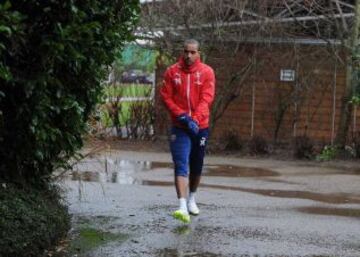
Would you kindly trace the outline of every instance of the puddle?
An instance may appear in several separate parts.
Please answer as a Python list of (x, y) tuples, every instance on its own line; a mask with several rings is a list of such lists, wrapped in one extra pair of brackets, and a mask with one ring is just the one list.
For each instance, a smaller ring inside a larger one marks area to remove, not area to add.
[(110, 232), (112, 224), (118, 220), (118, 217), (108, 216), (100, 216), (73, 216), (72, 225), (72, 229), (69, 235), (70, 242), (66, 249), (69, 254), (61, 255), (61, 257), (78, 256), (86, 256), (98, 248), (111, 243), (115, 243), (118, 245), (124, 242), (130, 238), (130, 235), (122, 233), (114, 233)]
[[(76, 165), (77, 170), (65, 175), (72, 180), (78, 180), (92, 182), (142, 185), (157, 186), (173, 186), (173, 182), (149, 180), (141, 180), (135, 178), (135, 173), (140, 172), (154, 171), (161, 168), (171, 168), (173, 164), (169, 163), (142, 161), (115, 160), (91, 160), (80, 163)], [(200, 186), (217, 189), (239, 191), (253, 193), (266, 196), (282, 198), (289, 198), (306, 199), (321, 202), (335, 204), (360, 203), (360, 197), (344, 194), (324, 194), (305, 191), (276, 190), (256, 189), (222, 185), (203, 184)], [(280, 176), (280, 173), (265, 169), (223, 165), (207, 166), (204, 175), (211, 176), (236, 177), (261, 177)], [(271, 178), (272, 182), (291, 183), (282, 180)]]
[(89, 182), (100, 181), (100, 173), (98, 172), (85, 171), (79, 172), (75, 171), (71, 173), (71, 180), (78, 180), (85, 181)]
[(360, 218), (360, 209), (340, 208), (317, 207), (300, 207), (302, 208), (297, 208), (298, 211), (305, 213), (318, 215), (337, 216), (347, 217)]
[(70, 173), (71, 180), (76, 181), (94, 182), (107, 183), (128, 184), (141, 184), (141, 181), (132, 177), (129, 173), (115, 172), (108, 173), (108, 174), (101, 172), (81, 171), (82, 172), (76, 171), (74, 171)]
[(302, 183), (292, 182), (285, 180), (280, 179), (268, 178), (262, 178), (264, 179), (260, 179), (263, 181), (275, 183), (280, 183), (294, 185), (302, 185)]
[(151, 162), (151, 169), (167, 168), (171, 168), (171, 169), (173, 168), (173, 164), (171, 163), (155, 162)]
[(134, 178), (134, 174), (140, 172), (154, 171), (154, 170), (162, 168), (171, 168), (173, 164), (169, 163), (158, 162), (142, 161), (117, 160), (105, 159), (94, 159), (88, 160), (81, 162), (74, 166), (74, 169), (63, 175), (64, 179), (69, 179), (74, 181), (97, 182), (106, 183), (129, 184), (142, 184), (138, 180)]
[(340, 172), (337, 174), (352, 175), (360, 175), (360, 170), (358, 169), (348, 169), (350, 170), (345, 170), (344, 172)]
[[(346, 194), (324, 194), (312, 192), (304, 191), (276, 190), (256, 189), (221, 185), (201, 184), (201, 187), (225, 190), (239, 191), (243, 192), (259, 194), (259, 195), (282, 198), (289, 198), (306, 199), (321, 202), (333, 204), (360, 204), (360, 197), (355, 198), (350, 195)], [(72, 175), (72, 180), (79, 180), (83, 181), (100, 182), (108, 182), (113, 183), (124, 184), (155, 186), (173, 186), (175, 183), (168, 181), (142, 180), (134, 178), (126, 174), (116, 173), (112, 173), (109, 177), (105, 174), (101, 174), (94, 172), (84, 172), (79, 173), (74, 171)], [(101, 180), (99, 179), (104, 176), (106, 177)]]
[(207, 257), (222, 257), (225, 255), (216, 254), (208, 252), (187, 251), (183, 251), (180, 249), (174, 249), (164, 248), (166, 249), (162, 249), (157, 252), (157, 256), (162, 257), (182, 257), (186, 256)]
[[(146, 171), (150, 171), (163, 168), (168, 169), (173, 169), (173, 163), (160, 162), (140, 161), (123, 160), (119, 159), (112, 160), (106, 158), (102, 160), (96, 159), (87, 160), (76, 165), (75, 170), (80, 171), (103, 171), (106, 173), (116, 172), (129, 173), (133, 173)], [(209, 176), (239, 177), (260, 177), (277, 176), (281, 175), (279, 173), (271, 170), (259, 168), (254, 168), (237, 166), (227, 165), (204, 165), (204, 175)]]
[[(282, 198), (290, 198), (305, 199), (322, 202), (334, 204), (342, 204), (353, 203), (360, 204), (360, 197), (355, 198), (346, 194), (324, 194), (305, 191), (276, 190), (255, 189), (221, 185), (201, 184), (201, 187), (218, 189), (227, 190), (240, 191), (242, 192), (253, 193), (266, 196)], [(155, 181), (145, 180), (141, 182), (142, 185), (159, 186), (173, 186), (173, 182), (161, 181)]]
[(88, 227), (86, 228), (81, 228), (78, 232), (74, 239), (71, 241), (69, 249), (70, 253), (77, 254), (83, 254), (99, 247), (113, 241), (122, 242), (126, 241), (128, 239), (128, 235), (122, 234), (116, 234), (95, 229), (95, 228)]
[(134, 173), (135, 172), (148, 171), (157, 169), (162, 168), (171, 168), (173, 164), (169, 163), (160, 162), (142, 161), (127, 160), (117, 159), (104, 158), (102, 159), (87, 159), (78, 163), (74, 166), (74, 170), (79, 171), (102, 171), (106, 173), (117, 171)]
[(174, 182), (162, 181), (145, 180), (144, 180), (142, 180), (141, 183), (141, 185), (157, 186), (173, 186), (174, 184)]
[[(360, 175), (360, 169), (352, 167), (347, 167), (347, 168), (339, 166), (340, 167), (328, 165), (325, 165), (327, 164), (319, 166), (322, 168), (326, 168), (327, 172), (327, 175)], [(312, 175), (312, 174), (316, 175), (320, 175), (323, 173), (315, 172), (299, 172), (296, 174), (303, 175)], [(310, 167), (314, 167), (314, 164), (310, 163), (306, 163), (308, 164), (299, 164), (295, 166), (298, 167), (305, 167), (309, 168)]]
[(212, 188), (218, 189), (231, 190), (253, 193), (265, 196), (275, 197), (282, 198), (290, 198), (305, 199), (322, 202), (334, 204), (358, 203), (360, 203), (360, 198), (356, 199), (346, 195), (342, 194), (324, 194), (305, 191), (301, 191), (279, 190), (272, 190), (256, 189), (237, 187), (230, 186), (212, 185), (203, 184), (202, 186)]
[[(179, 249), (174, 249), (166, 248), (157, 251), (157, 255), (155, 256), (164, 257), (214, 257), (225, 257), (225, 255), (212, 253), (210, 252), (187, 251), (183, 251)], [(240, 257), (291, 257), (288, 255), (272, 255), (274, 254), (265, 255), (251, 254), (253, 255), (247, 254), (238, 254), (235, 256)], [(319, 255), (310, 255), (312, 256), (306, 255), (309, 257), (329, 257), (331, 256)], [(233, 256), (235, 255), (230, 255)]]
[[(74, 168), (74, 170), (64, 175), (65, 177), (75, 181), (81, 180), (87, 182), (117, 183), (118, 184), (142, 184), (142, 182), (134, 178), (135, 173), (142, 172), (153, 171), (164, 168), (172, 170), (173, 163), (142, 161), (135, 161), (115, 159), (115, 160), (106, 158), (102, 159), (94, 159), (86, 160), (77, 164)], [(204, 176), (211, 176), (234, 177), (259, 177), (280, 176), (279, 173), (266, 169), (224, 165), (209, 165), (204, 167)]]
[(207, 167), (205, 168), (204, 173), (205, 176), (213, 176), (234, 177), (260, 177), (275, 176), (279, 176), (281, 175), (277, 172), (272, 171), (267, 169), (257, 168), (242, 167), (238, 166), (222, 165), (223, 166)]

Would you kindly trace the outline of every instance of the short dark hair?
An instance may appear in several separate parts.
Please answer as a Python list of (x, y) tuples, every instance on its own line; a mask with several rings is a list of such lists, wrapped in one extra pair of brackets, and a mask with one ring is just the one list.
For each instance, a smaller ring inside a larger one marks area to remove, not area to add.
[(184, 41), (184, 45), (182, 46), (186, 47), (185, 46), (190, 44), (194, 44), (196, 45), (198, 50), (200, 50), (200, 45), (199, 41), (198, 41), (195, 39), (187, 39)]

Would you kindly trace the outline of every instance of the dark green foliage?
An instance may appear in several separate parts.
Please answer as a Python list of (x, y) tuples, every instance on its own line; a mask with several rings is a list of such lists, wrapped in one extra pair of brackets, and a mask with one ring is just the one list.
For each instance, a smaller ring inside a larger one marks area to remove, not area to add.
[(5, 257), (35, 257), (42, 256), (43, 251), (56, 243), (58, 239), (64, 237), (70, 227), (70, 218), (67, 213), (67, 209), (60, 202), (56, 188), (44, 189), (40, 191), (20, 188), (10, 184), (2, 184), (0, 186), (0, 241), (0, 256)]
[(352, 141), (352, 145), (354, 153), (354, 157), (356, 158), (360, 158), (360, 134), (358, 131), (355, 135), (354, 137), (353, 135)]
[(269, 147), (267, 142), (263, 137), (259, 136), (253, 136), (250, 140), (248, 144), (249, 149), (249, 153), (252, 155), (260, 155), (269, 153)]
[(313, 143), (308, 136), (296, 136), (294, 140), (294, 150), (293, 148), (295, 158), (304, 159), (311, 159), (314, 155), (314, 147)]
[(67, 161), (82, 145), (82, 134), (86, 129), (87, 118), (99, 100), (101, 92), (100, 81), (105, 78), (105, 68), (113, 62), (115, 55), (126, 40), (131, 40), (131, 32), (137, 19), (139, 8), (138, 0), (116, 0), (112, 1), (98, 0), (51, 0), (47, 1), (33, 0), (14, 0), (12, 1), (1, 1), (0, 8), (0, 146), (0, 179), (22, 182), (46, 182), (54, 169), (65, 166)]
[(237, 131), (234, 129), (229, 129), (228, 131), (227, 129), (223, 136), (222, 142), (224, 145), (224, 150), (229, 151), (238, 151), (242, 149), (242, 144), (239, 139), (239, 135)]

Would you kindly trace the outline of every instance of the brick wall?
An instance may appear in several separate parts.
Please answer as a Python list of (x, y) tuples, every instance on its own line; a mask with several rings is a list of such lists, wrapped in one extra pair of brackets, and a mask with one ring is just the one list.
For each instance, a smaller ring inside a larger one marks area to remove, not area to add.
[[(221, 95), (222, 88), (227, 85), (230, 76), (240, 70), (248, 63), (250, 58), (256, 56), (256, 63), (243, 84), (237, 86), (241, 89), (234, 100), (228, 107), (213, 129), (212, 137), (219, 140), (230, 131), (235, 132), (243, 140), (249, 139), (253, 135), (262, 136), (273, 142), (276, 136), (278, 142), (290, 142), (294, 135), (301, 135), (305, 134), (317, 142), (330, 143), (334, 132), (332, 128), (333, 124), (334, 89), (335, 93), (335, 125), (338, 125), (341, 100), (345, 85), (345, 70), (341, 63), (334, 60), (325, 47), (317, 46), (289, 46), (277, 44), (264, 46), (243, 45), (238, 54), (219, 52), (213, 52), (207, 58), (206, 62), (214, 68), (217, 80), (217, 98)], [(158, 118), (156, 122), (156, 131), (158, 135), (166, 135), (168, 119), (157, 93)], [(296, 80), (289, 82), (280, 81), (280, 69), (293, 69), (296, 73)], [(161, 77), (164, 67), (157, 70), (157, 89), (161, 84)]]

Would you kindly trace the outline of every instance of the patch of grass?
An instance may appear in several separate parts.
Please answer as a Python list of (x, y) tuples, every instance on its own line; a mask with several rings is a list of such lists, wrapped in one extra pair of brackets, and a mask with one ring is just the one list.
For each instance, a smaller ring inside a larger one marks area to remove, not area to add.
[(123, 242), (129, 238), (129, 236), (125, 234), (116, 234), (99, 230), (91, 227), (82, 227), (79, 231), (73, 240), (71, 241), (69, 251), (74, 254), (77, 253), (82, 254), (89, 251), (111, 242), (115, 241), (119, 242)]
[(141, 106), (145, 103), (151, 101), (150, 99), (135, 101), (126, 101), (126, 97), (149, 97), (153, 89), (152, 85), (144, 84), (123, 84), (115, 86), (108, 86), (104, 88), (105, 97), (108, 98), (109, 101), (99, 106), (99, 118), (103, 127), (111, 127), (120, 125), (121, 128), (126, 125), (130, 121), (131, 117), (131, 111), (134, 107)]

